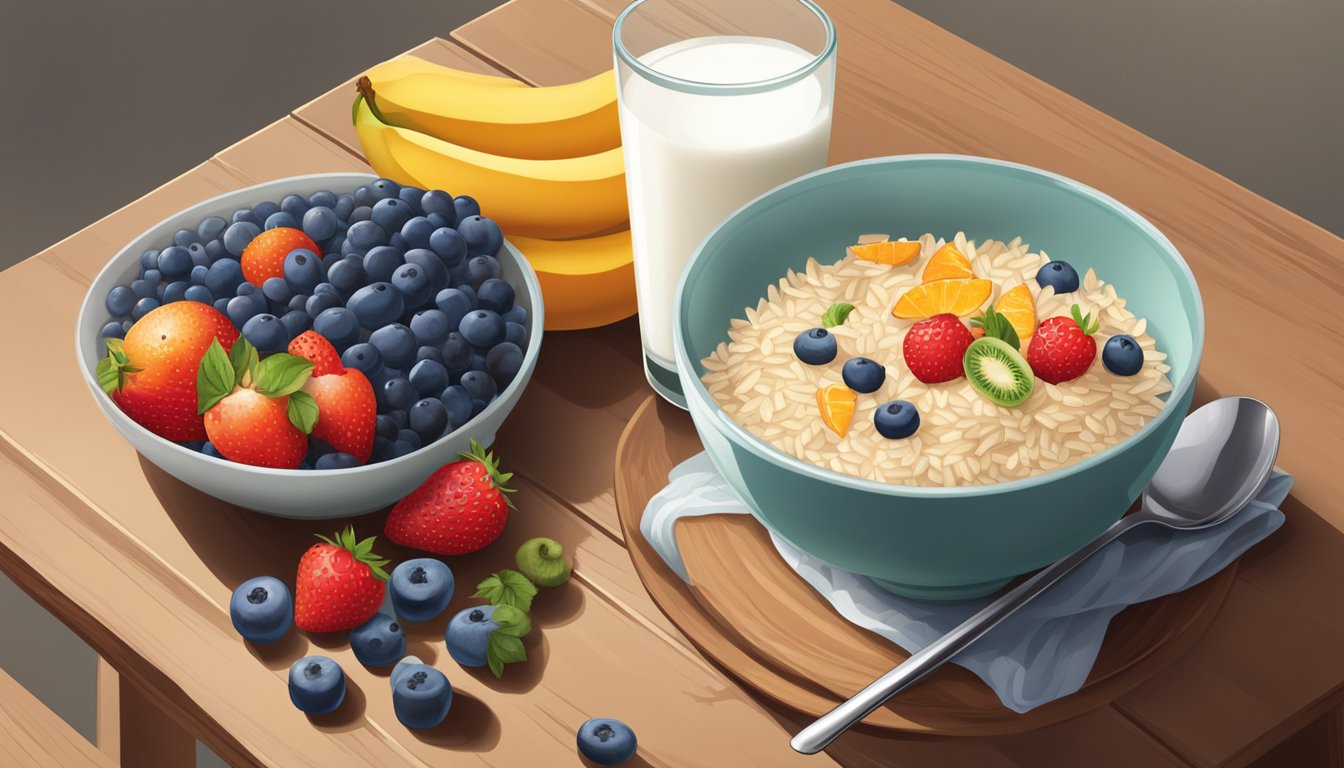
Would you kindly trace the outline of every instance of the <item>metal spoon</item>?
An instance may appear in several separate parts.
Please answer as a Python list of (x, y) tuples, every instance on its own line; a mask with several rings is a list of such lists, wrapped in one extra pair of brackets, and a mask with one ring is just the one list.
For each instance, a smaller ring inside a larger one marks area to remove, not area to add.
[(1275, 413), (1261, 401), (1245, 397), (1227, 397), (1211, 402), (1186, 416), (1171, 449), (1143, 493), (1140, 510), (1118, 521), (1090, 543), (1042, 570), (799, 732), (790, 742), (797, 752), (813, 755), (895, 695), (930, 674), (1116, 538), (1138, 526), (1151, 523), (1182, 530), (1205, 528), (1224, 522), (1255, 498), (1270, 477), (1281, 437)]

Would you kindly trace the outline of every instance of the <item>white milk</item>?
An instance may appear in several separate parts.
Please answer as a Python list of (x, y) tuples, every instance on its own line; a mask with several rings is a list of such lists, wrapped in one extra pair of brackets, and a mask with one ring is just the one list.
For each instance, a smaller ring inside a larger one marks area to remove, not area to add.
[[(823, 66), (806, 78), (776, 90), (754, 94), (701, 95), (669, 90), (632, 73), (622, 85), (620, 119), (626, 167), (640, 323), (646, 353), (675, 371), (673, 344), (674, 297), (683, 268), (701, 241), (718, 223), (747, 201), (781, 183), (825, 166), (831, 121), (830, 66)], [(766, 80), (795, 72), (815, 57), (790, 43), (764, 38), (713, 35), (679, 42), (642, 55), (639, 60), (661, 74), (698, 82), (729, 84)]]

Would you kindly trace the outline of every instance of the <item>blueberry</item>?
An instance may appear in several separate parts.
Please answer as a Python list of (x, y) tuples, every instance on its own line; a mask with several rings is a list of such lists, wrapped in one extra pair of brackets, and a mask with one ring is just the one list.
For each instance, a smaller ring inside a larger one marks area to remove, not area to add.
[(417, 399), (417, 390), (407, 378), (393, 378), (386, 381), (378, 390), (379, 402), (388, 406), (383, 410), (405, 410), (410, 408)]
[[(235, 295), (251, 297), (259, 293), (259, 288), (249, 282), (244, 281), (235, 288)], [(264, 301), (264, 295), (262, 298)]]
[(401, 294), (403, 310), (412, 310), (423, 306), (428, 303), (433, 293), (429, 279), (424, 270), (413, 264), (406, 264), (396, 270), (392, 278), (391, 284)]
[(411, 318), (410, 327), (420, 345), (434, 347), (443, 343), (452, 329), (447, 316), (441, 311), (437, 309), (429, 309), (418, 312)]
[(397, 438), (395, 442), (399, 444), (404, 443), (412, 447), (412, 450), (416, 450), (423, 446), (423, 442), (415, 432), (409, 429), (401, 429), (398, 433)]
[(348, 239), (341, 243), (338, 252), (345, 257), (357, 257), (361, 260), (368, 249), (359, 247)]
[[(351, 214), (356, 206), (352, 195), (345, 194), (336, 198), (335, 203), (330, 206), (338, 219), (348, 221)], [(319, 205), (316, 201), (316, 196), (313, 197), (313, 205)]]
[(199, 265), (194, 266), (189, 276), (189, 280), (192, 284), (199, 285), (204, 285), (208, 272), (208, 267)]
[(498, 388), (495, 380), (486, 371), (476, 370), (471, 370), (461, 375), (459, 385), (475, 400), (481, 400), (488, 403), (497, 393)]
[(286, 305), (286, 311), (305, 311), (309, 297), (309, 296), (302, 294), (295, 294)]
[(168, 284), (164, 289), (163, 293), (160, 299), (161, 304), (165, 304), (174, 303), (185, 299), (186, 290), (191, 287), (191, 283), (186, 280), (178, 280)]
[(410, 427), (421, 439), (424, 444), (428, 444), (438, 439), (443, 434), (449, 423), (449, 417), (446, 408), (436, 396), (423, 398), (415, 403), (408, 412), (408, 418)]
[(1043, 288), (1047, 286), (1053, 287), (1056, 294), (1067, 293), (1075, 291), (1079, 288), (1079, 277), (1075, 268), (1067, 262), (1057, 260), (1053, 260), (1048, 262), (1039, 269), (1036, 275), (1037, 283)]
[(290, 215), (296, 220), (301, 220), (308, 210), (310, 206), (308, 200), (301, 195), (297, 194), (288, 194), (280, 202), (280, 209)]
[(357, 467), (361, 465), (360, 459), (350, 454), (339, 452), (331, 452), (323, 455), (316, 459), (313, 469), (322, 470), (348, 469)]
[(436, 229), (447, 228), (451, 228), (455, 226), (455, 213), (453, 221), (447, 217), (438, 213), (425, 213), (427, 219)]
[(381, 437), (376, 437), (374, 441), (373, 448), (371, 454), (371, 463), (381, 462), (393, 458), (395, 444), (393, 440)]
[(1108, 339), (1103, 348), (1102, 355), (1103, 364), (1111, 373), (1121, 376), (1132, 376), (1136, 374), (1143, 368), (1144, 354), (1142, 349), (1134, 338), (1127, 334), (1118, 334)]
[[(311, 293), (323, 277), (321, 262), (315, 253), (310, 250), (300, 248), (292, 251), (286, 256), (283, 265), (283, 279), (273, 277), (267, 280), (264, 289), (271, 281), (278, 280), (288, 286), (292, 298), (293, 293)], [(272, 298), (268, 292), (268, 298)]]
[(479, 414), (487, 407), (487, 402), (480, 399), (472, 399), (472, 418)]
[(210, 441), (205, 441), (199, 451), (204, 455), (219, 459), (224, 459), (223, 455), (218, 451)]
[(340, 291), (328, 282), (320, 282), (312, 291), (312, 295), (328, 295), (334, 298), (340, 299)]
[(393, 323), (373, 331), (369, 338), (369, 343), (376, 347), (386, 365), (396, 368), (405, 368), (414, 361), (417, 345), (415, 335), (407, 326), (397, 323)]
[(506, 341), (491, 348), (486, 357), (487, 371), (501, 390), (508, 386), (520, 371), (523, 363), (523, 350), (517, 345)]
[(413, 217), (412, 209), (403, 201), (396, 197), (379, 200), (372, 208), (371, 221), (380, 226), (386, 233), (399, 233), (404, 225)]
[(242, 327), (242, 336), (262, 353), (284, 352), (290, 340), (284, 326), (276, 316), (266, 313), (255, 315), (247, 320)]
[(441, 190), (430, 190), (423, 194), (420, 201), (421, 209), (426, 216), (433, 215), (438, 215), (445, 218), (449, 223), (445, 226), (455, 226), (457, 218), (452, 196)]
[(347, 349), (341, 356), (341, 362), (347, 368), (353, 368), (361, 371), (371, 380), (382, 371), (384, 365), (382, 357), (377, 348), (368, 343), (357, 343)]
[(408, 206), (415, 216), (420, 216), (424, 214), (421, 204), (421, 200), (425, 192), (425, 190), (412, 186), (402, 186), (398, 191), (398, 197)]
[(823, 365), (833, 361), (837, 353), (837, 343), (835, 338), (830, 332), (823, 328), (813, 328), (798, 335), (794, 340), (793, 349), (795, 356), (802, 362), (809, 365)]
[(356, 290), (347, 303), (347, 307), (353, 312), (363, 328), (370, 330), (378, 329), (393, 322), (402, 315), (405, 307), (403, 296), (393, 285), (385, 282), (376, 282)]
[(221, 239), (215, 239), (208, 241), (205, 245), (205, 252), (209, 263), (212, 264), (217, 261), (228, 256), (227, 250), (225, 248)]
[(342, 303), (339, 295), (323, 293), (316, 293), (307, 299), (304, 307), (305, 311), (311, 318), (315, 318), (325, 310), (342, 306)]
[(351, 649), (360, 663), (372, 667), (383, 667), (395, 664), (406, 653), (406, 639), (401, 627), (394, 616), (380, 612), (350, 632), (349, 639)]
[(387, 231), (373, 221), (361, 221), (352, 223), (346, 234), (347, 243), (366, 251), (377, 246), (387, 244)]
[(449, 283), (450, 287), (465, 288), (472, 288), (472, 278), (470, 264), (465, 260), (450, 269), (450, 276)]
[(440, 400), (443, 404), (447, 413), (450, 429), (456, 429), (467, 423), (472, 415), (472, 398), (461, 385), (453, 385), (446, 388), (440, 395)]
[(479, 293), (480, 286), (488, 279), (500, 277), (501, 267), (499, 263), (493, 256), (485, 255), (479, 255), (469, 260), (468, 265), (472, 287)]
[(322, 245), (322, 252), (325, 254), (339, 254), (344, 247), (345, 237), (343, 233), (347, 226), (342, 222), (338, 222), (338, 234), (326, 241)]
[(469, 313), (464, 317), (459, 325), (459, 331), (465, 340), (475, 347), (488, 348), (498, 343), (504, 339), (505, 333), (504, 321), (497, 313), (486, 309), (478, 309)]
[(475, 308), (475, 297), (474, 292), (470, 294), (458, 288), (445, 288), (436, 295), (435, 302), (436, 306), (445, 316), (451, 329), (456, 329), (468, 312)]
[(397, 197), (401, 186), (396, 182), (386, 178), (380, 178), (368, 185), (368, 188), (374, 201)]
[(432, 360), (422, 360), (411, 368), (408, 379), (422, 398), (441, 392), (449, 383), (449, 374), (443, 365)]
[(378, 414), (375, 419), (375, 436), (391, 440), (395, 438), (399, 428), (391, 416), (386, 414)]
[(213, 305), (215, 310), (227, 316), (227, 311), (228, 303), (232, 297), (222, 297), (214, 300)]
[(208, 267), (204, 285), (216, 296), (228, 296), (234, 294), (238, 286), (244, 282), (244, 278), (240, 262), (231, 258), (224, 258), (215, 262)]
[(335, 711), (344, 700), (346, 692), (346, 682), (344, 673), (339, 664), (329, 657), (321, 656), (307, 656), (294, 662), (290, 668), (289, 677), (289, 693), (292, 702), (299, 710), (311, 715), (322, 715)]
[(161, 272), (156, 269), (150, 269), (145, 272), (142, 278), (156, 288), (163, 282), (163, 277)]
[(447, 607), (453, 595), (455, 585), (453, 573), (449, 567), (439, 560), (431, 558), (416, 558), (401, 562), (391, 573), (388, 589), (392, 604), (398, 616), (413, 622), (427, 622), (440, 615)]
[[(139, 299), (155, 297), (157, 281), (152, 282), (143, 278), (132, 282), (130, 287), (135, 296)], [(155, 269), (150, 271), (157, 272)]]
[(415, 265), (421, 268), (428, 279), (431, 288), (430, 297), (448, 286), (449, 272), (440, 259), (431, 250), (414, 248), (405, 252), (405, 260), (408, 265)]
[(354, 205), (359, 206), (371, 206), (378, 199), (373, 196), (370, 186), (364, 185), (356, 189), (353, 194)]
[(430, 238), (435, 229), (434, 225), (430, 223), (428, 219), (423, 216), (413, 216), (402, 227), (400, 233), (410, 248), (416, 248), (425, 249), (430, 248)]
[(194, 243), (200, 243), (200, 238), (197, 232), (193, 230), (185, 228), (180, 228), (174, 232), (173, 239), (174, 245), (184, 248)]
[(226, 251), (236, 258), (241, 257), (248, 244), (259, 234), (261, 230), (258, 224), (248, 221), (236, 221), (225, 230), (222, 240)]
[(277, 203), (270, 201), (264, 201), (253, 206), (253, 213), (260, 221), (265, 222), (268, 217), (280, 211), (280, 207)]
[(468, 250), (471, 255), (484, 255), (495, 256), (502, 245), (503, 237), (498, 224), (490, 219), (476, 215), (462, 219), (456, 228), (468, 244)]
[(417, 350), (415, 362), (423, 360), (432, 360), (442, 365), (443, 363), (443, 356), (440, 348), (433, 346), (422, 346)]
[(480, 206), (474, 198), (465, 195), (454, 198), (453, 203), (459, 222), (471, 216), (479, 216), (481, 211)]
[(637, 749), (637, 739), (632, 729), (622, 721), (606, 718), (589, 719), (580, 726), (577, 735), (578, 748), (582, 755), (595, 764), (605, 766), (615, 766), (629, 761), (634, 755)]
[(459, 264), (465, 259), (468, 249), (466, 241), (458, 231), (454, 229), (444, 227), (435, 230), (430, 234), (428, 246), (439, 258), (446, 267), (450, 268)]
[(449, 654), (456, 662), (465, 667), (479, 667), (487, 664), (487, 645), (490, 633), (500, 626), (492, 618), (495, 608), (492, 604), (464, 609), (456, 614), (448, 623), (445, 633), (445, 640)]
[(360, 222), (369, 221), (372, 210), (370, 206), (366, 205), (359, 205), (353, 209), (347, 218), (349, 225), (353, 225)]
[(522, 348), (526, 346), (528, 335), (525, 325), (510, 321), (506, 323), (506, 330), (505, 341), (512, 343)]
[(492, 310), (503, 315), (513, 308), (515, 297), (515, 291), (512, 285), (503, 279), (491, 278), (482, 282), (477, 293), (477, 303), (482, 308)]
[(338, 228), (338, 219), (334, 211), (330, 207), (320, 206), (308, 209), (303, 215), (301, 221), (301, 229), (307, 236), (316, 242), (320, 242), (328, 240), (336, 235)]
[(306, 331), (311, 329), (312, 323), (312, 318), (303, 310), (291, 310), (286, 312), (280, 317), (280, 321), (289, 340), (291, 340)]
[(333, 307), (323, 311), (313, 320), (313, 330), (328, 339), (339, 352), (346, 349), (358, 339), (359, 333), (359, 323), (353, 312), (343, 307)]
[(159, 251), (155, 249), (149, 249), (142, 253), (139, 262), (141, 278), (146, 270), (157, 269), (158, 261)]
[(191, 254), (185, 247), (175, 245), (162, 250), (159, 256), (158, 269), (165, 279), (171, 281), (185, 278), (189, 275), (193, 265)]
[(120, 321), (113, 320), (104, 325), (100, 332), (100, 338), (124, 338), (125, 334)]
[(183, 298), (188, 301), (192, 301), (209, 305), (213, 304), (214, 298), (210, 290), (203, 285), (191, 285), (185, 290)]
[(312, 194), (308, 199), (309, 205), (315, 207), (319, 206), (333, 208), (337, 205), (338, 199), (333, 192), (325, 190), (320, 190)]
[(109, 291), (105, 300), (105, 305), (110, 315), (114, 317), (128, 317), (136, 304), (137, 296), (133, 289), (125, 285), (118, 285)]
[(366, 277), (360, 261), (352, 259), (344, 258), (331, 265), (327, 273), (327, 279), (342, 295), (349, 296), (359, 290), (361, 286), (365, 284)]
[(265, 280), (262, 286), (262, 294), (271, 302), (286, 305), (293, 297), (295, 292), (284, 277), (270, 277)]
[(254, 212), (250, 209), (238, 209), (232, 214), (231, 223), (238, 223), (243, 222), (252, 224), (260, 228), (262, 220), (258, 219)]
[(485, 372), (487, 369), (485, 357), (481, 353), (474, 352), (471, 359), (470, 370)]
[(153, 310), (159, 307), (160, 303), (157, 298), (147, 297), (138, 299), (131, 312), (132, 319), (137, 321)]
[(392, 420), (395, 425), (395, 430), (392, 439), (396, 440), (396, 435), (403, 429), (407, 429), (409, 422), (407, 412), (403, 409), (394, 409), (387, 412), (387, 416)]
[(396, 665), (390, 679), (394, 712), (399, 722), (407, 728), (415, 730), (434, 728), (444, 721), (451, 707), (452, 697), (452, 687), (446, 676), (439, 670), (420, 662), (412, 655)]
[(404, 252), (410, 249), (410, 247), (404, 236), (399, 232), (395, 232), (390, 235), (388, 239), (388, 245), (401, 252)]
[(204, 243), (220, 238), (229, 224), (224, 218), (217, 216), (212, 216), (204, 219), (198, 224), (196, 231), (200, 241)]
[[(290, 592), (284, 583), (274, 577), (261, 576), (245, 580), (233, 593), (230, 603), (230, 617), (234, 627), (242, 637), (252, 643), (265, 644), (275, 642), (285, 635), (292, 625), (293, 601)], [(206, 454), (208, 448), (213, 451), (213, 446), (205, 442), (200, 450)]]
[(842, 369), (842, 377), (846, 386), (857, 393), (871, 393), (879, 389), (885, 380), (886, 374), (885, 368), (880, 364), (868, 358), (862, 357), (858, 357), (847, 360)]
[(440, 347), (444, 365), (451, 371), (463, 371), (469, 369), (471, 365), (473, 353), (471, 346), (462, 338), (460, 333), (452, 332)]
[(879, 434), (888, 439), (901, 439), (913, 435), (918, 429), (920, 425), (920, 417), (915, 405), (909, 401), (895, 400), (886, 403), (878, 407), (874, 414), (874, 424)]
[(200, 243), (192, 243), (186, 247), (191, 257), (193, 268), (198, 267), (207, 267), (211, 261), (206, 252), (205, 246)]
[(406, 262), (402, 253), (389, 246), (378, 246), (371, 249), (364, 255), (362, 264), (369, 281), (389, 282), (394, 272)]
[(289, 228), (293, 229), (298, 227), (298, 223), (293, 215), (287, 212), (282, 211), (278, 211), (265, 219), (263, 229), (268, 230), (280, 228)]

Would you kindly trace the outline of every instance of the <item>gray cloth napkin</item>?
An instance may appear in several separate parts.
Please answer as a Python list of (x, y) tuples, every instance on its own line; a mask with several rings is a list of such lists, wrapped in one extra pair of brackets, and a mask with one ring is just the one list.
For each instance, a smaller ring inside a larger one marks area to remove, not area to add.
[[(1055, 586), (957, 656), (953, 661), (974, 673), (995, 691), (1005, 706), (1020, 713), (1079, 690), (1091, 670), (1111, 618), (1127, 606), (1186, 589), (1215, 574), (1283, 524), (1284, 516), (1277, 508), (1291, 489), (1292, 477), (1277, 469), (1259, 497), (1225, 524), (1201, 531), (1176, 531), (1145, 525), (1114, 541)], [(994, 597), (955, 603), (924, 602), (894, 595), (874, 585), (868, 578), (836, 568), (800, 551), (772, 534), (773, 542), (782, 558), (851, 623), (876, 633), (910, 652), (918, 651), (987, 605)], [(651, 499), (641, 520), (641, 532), (669, 566), (689, 582), (674, 536), (674, 522), (684, 517), (718, 514), (749, 514), (748, 508), (724, 481), (703, 452), (672, 469), (667, 487)]]

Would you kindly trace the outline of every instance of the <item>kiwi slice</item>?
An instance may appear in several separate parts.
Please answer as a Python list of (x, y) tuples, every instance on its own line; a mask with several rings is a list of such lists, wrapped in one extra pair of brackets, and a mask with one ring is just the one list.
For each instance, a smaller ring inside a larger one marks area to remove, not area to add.
[(1016, 349), (1001, 339), (990, 337), (983, 337), (976, 340), (967, 348), (963, 358), (964, 369), (968, 380), (981, 395), (992, 402), (1009, 407), (1021, 405), (1031, 396), (1034, 388), (1034, 376), (1027, 362)]

